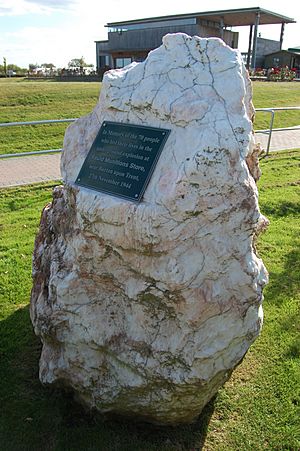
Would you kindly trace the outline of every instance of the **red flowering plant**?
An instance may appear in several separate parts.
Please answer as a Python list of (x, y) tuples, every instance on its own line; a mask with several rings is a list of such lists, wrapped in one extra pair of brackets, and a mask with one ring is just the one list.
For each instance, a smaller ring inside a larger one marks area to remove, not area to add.
[(254, 76), (261, 77), (266, 75), (266, 70), (262, 68), (258, 67), (259, 68), (255, 68), (253, 75)]
[(291, 81), (295, 78), (296, 74), (296, 73), (293, 69), (289, 69), (288, 66), (281, 66), (283, 67), (278, 67), (272, 68), (268, 70), (268, 80), (273, 81)]
[(254, 69), (249, 69), (249, 75), (252, 77), (262, 77), (266, 75), (266, 69), (264, 69), (259, 67)]

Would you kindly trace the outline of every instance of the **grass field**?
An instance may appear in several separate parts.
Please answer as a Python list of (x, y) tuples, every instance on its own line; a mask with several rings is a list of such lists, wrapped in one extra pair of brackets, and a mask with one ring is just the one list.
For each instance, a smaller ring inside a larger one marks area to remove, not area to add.
[(275, 154), (261, 162), (263, 173), (259, 186), (261, 210), (270, 220), (269, 230), (260, 237), (258, 245), (259, 251), (270, 273), (270, 282), (265, 291), (264, 309), (265, 319), (262, 334), (251, 348), (243, 362), (236, 370), (230, 380), (206, 408), (195, 425), (175, 428), (161, 428), (85, 414), (69, 395), (64, 395), (59, 391), (42, 387), (38, 379), (38, 363), (41, 347), (38, 339), (34, 336), (29, 317), (28, 304), (31, 286), (31, 257), (41, 209), (51, 198), (52, 188), (56, 183), (0, 190), (0, 288), (1, 294), (0, 317), (0, 449), (4, 451), (64, 451), (68, 450), (177, 451), (202, 449), (207, 451), (286, 450), (296, 451), (300, 449), (300, 271), (299, 263), (300, 235), (300, 212), (299, 175), (300, 149)]
[[(84, 83), (80, 82), (69, 83), (46, 81), (31, 81), (20, 79), (0, 79), (0, 123), (9, 122), (28, 121), (50, 119), (77, 118), (90, 112), (96, 104), (99, 96), (101, 83)], [(0, 129), (0, 154), (25, 152), (30, 151), (62, 148), (64, 133), (68, 123), (60, 124), (5, 128)]]
[[(31, 81), (20, 79), (0, 79), (0, 123), (49, 119), (74, 118), (87, 114), (92, 110), (98, 99), (102, 83), (67, 83), (48, 81)], [(0, 154), (17, 153), (29, 151), (62, 148), (64, 132), (68, 124), (57, 124), (55, 125), (46, 125), (6, 128), (0, 129)], [(300, 106), (300, 83), (254, 82), (253, 86), (254, 92), (254, 104), (256, 108), (286, 106)], [(274, 127), (284, 127), (300, 124), (300, 115), (299, 111), (278, 112), (275, 117)], [(268, 129), (270, 121), (270, 113), (257, 112), (255, 124), (255, 129)]]
[[(253, 101), (255, 108), (261, 108), (293, 106), (300, 106), (300, 82), (253, 82)], [(276, 128), (289, 127), (297, 125), (300, 125), (300, 111), (281, 111), (276, 113), (273, 127)], [(268, 129), (270, 125), (270, 113), (258, 112), (257, 111), (254, 126), (255, 131), (256, 130)]]

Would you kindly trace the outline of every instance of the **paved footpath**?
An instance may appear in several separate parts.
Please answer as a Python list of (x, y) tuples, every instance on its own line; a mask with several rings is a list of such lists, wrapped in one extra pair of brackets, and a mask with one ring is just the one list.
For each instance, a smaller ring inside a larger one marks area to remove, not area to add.
[[(270, 151), (284, 150), (289, 149), (300, 148), (300, 128), (295, 130), (276, 131), (272, 133), (271, 140)], [(260, 142), (263, 149), (266, 149), (269, 135), (265, 133), (256, 133), (256, 142)]]
[(0, 188), (16, 186), (48, 181), (59, 180), (61, 179), (60, 168), (60, 159), (61, 155), (59, 152), (54, 154), (39, 155), (19, 157), (12, 157), (4, 159), (0, 159)]
[[(38, 155), (33, 156), (15, 157), (4, 159), (0, 159), (0, 188), (10, 187), (48, 181), (61, 180), (60, 167), (60, 153), (56, 154)], [(273, 132), (271, 142), (270, 151), (300, 148), (300, 129), (293, 130), (277, 132)], [(261, 133), (256, 133), (256, 142), (260, 142), (262, 147), (266, 149), (269, 135)]]

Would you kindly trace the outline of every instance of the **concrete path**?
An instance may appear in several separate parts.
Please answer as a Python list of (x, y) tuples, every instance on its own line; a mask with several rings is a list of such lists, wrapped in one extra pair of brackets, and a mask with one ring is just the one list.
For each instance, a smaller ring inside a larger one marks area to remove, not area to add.
[(13, 157), (5, 159), (0, 159), (0, 188), (16, 186), (61, 179), (60, 168), (60, 161), (61, 153), (54, 153), (56, 154), (39, 155), (19, 157)]
[[(295, 130), (276, 131), (272, 133), (271, 140), (270, 151), (283, 150), (289, 149), (300, 148), (300, 128)], [(263, 149), (266, 149), (268, 141), (269, 135), (265, 133), (256, 133), (256, 142), (260, 143)]]
[[(60, 153), (56, 154), (40, 155), (35, 156), (21, 157), (16, 157), (4, 159), (0, 159), (0, 188), (3, 188), (41, 182), (57, 180), (61, 180), (60, 167)], [(277, 132), (273, 132), (270, 149), (270, 151), (298, 148), (300, 148), (300, 129), (296, 130), (293, 130)], [(256, 133), (256, 142), (260, 142), (263, 148), (266, 149), (268, 140), (268, 134)]]

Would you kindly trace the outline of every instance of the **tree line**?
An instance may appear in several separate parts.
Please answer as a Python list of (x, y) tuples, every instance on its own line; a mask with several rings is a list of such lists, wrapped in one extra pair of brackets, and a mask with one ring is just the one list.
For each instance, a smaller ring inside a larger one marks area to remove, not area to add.
[[(3, 64), (0, 64), (0, 77), (8, 77), (17, 75), (20, 76), (25, 76), (31, 73), (34, 73), (40, 70), (46, 73), (50, 73), (51, 74), (62, 70), (61, 68), (57, 68), (53, 63), (45, 63), (41, 64), (35, 63), (30, 63), (27, 68), (22, 68), (15, 64), (8, 64), (6, 59), (4, 56), (3, 60)], [(72, 70), (76, 68), (79, 70), (83, 70), (85, 68), (93, 68), (95, 65), (86, 63), (83, 57), (79, 58), (75, 58), (70, 60), (66, 68), (62, 68), (65, 70), (66, 69)]]

